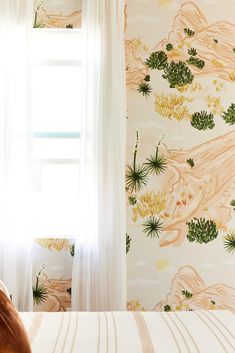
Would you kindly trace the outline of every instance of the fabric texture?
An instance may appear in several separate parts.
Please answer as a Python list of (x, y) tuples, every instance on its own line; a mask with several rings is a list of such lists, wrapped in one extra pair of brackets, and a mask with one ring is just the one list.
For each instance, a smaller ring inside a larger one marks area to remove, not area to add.
[(192, 312), (171, 312), (167, 313), (151, 312), (109, 312), (87, 313), (76, 312), (66, 313), (22, 313), (21, 317), (28, 332), (34, 353), (48, 353), (52, 352), (75, 353), (79, 352), (84, 353), (177, 353), (234, 353), (235, 341), (235, 315), (227, 311), (198, 311)]
[(29, 35), (32, 29), (32, 0), (10, 0), (0, 2), (0, 43), (1, 47), (0, 66), (0, 189), (0, 277), (7, 286), (18, 309), (27, 310), (32, 310), (32, 295), (30, 257), (31, 253), (31, 242), (29, 238), (30, 210), (29, 191), (30, 169), (31, 140), (30, 127), (30, 83), (29, 60)]
[(31, 349), (27, 334), (24, 328), (24, 326), (19, 315), (18, 314), (14, 306), (10, 300), (4, 292), (0, 289), (0, 353), (31, 353)]
[(76, 242), (72, 286), (72, 310), (94, 311), (109, 310), (125, 310), (126, 295), (125, 246), (125, 149), (126, 127), (125, 88), (124, 41), (124, 2), (120, 0), (101, 0), (97, 1), (85, 0), (83, 5), (84, 65), (84, 109), (81, 126), (80, 189), (80, 204), (79, 217), (81, 225), (78, 238)]

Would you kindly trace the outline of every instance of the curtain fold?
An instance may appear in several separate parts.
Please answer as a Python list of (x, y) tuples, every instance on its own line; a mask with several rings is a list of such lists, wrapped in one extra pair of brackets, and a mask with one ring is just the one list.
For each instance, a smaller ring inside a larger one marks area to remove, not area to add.
[(126, 121), (124, 43), (124, 2), (120, 0), (83, 0), (83, 22), (82, 29), (84, 38), (84, 109), (81, 126), (80, 201), (79, 219), (81, 225), (79, 235), (76, 240), (72, 287), (72, 310), (92, 311), (125, 310), (126, 300), (125, 231), (126, 227), (125, 216), (125, 183), (124, 179), (125, 161)]
[(9, 0), (0, 2), (0, 46), (1, 50), (0, 59), (0, 277), (8, 287), (15, 305), (21, 311), (32, 310), (31, 260), (30, 221), (29, 211), (30, 207), (30, 181), (31, 139), (30, 102), (29, 43), (32, 26), (32, 0)]

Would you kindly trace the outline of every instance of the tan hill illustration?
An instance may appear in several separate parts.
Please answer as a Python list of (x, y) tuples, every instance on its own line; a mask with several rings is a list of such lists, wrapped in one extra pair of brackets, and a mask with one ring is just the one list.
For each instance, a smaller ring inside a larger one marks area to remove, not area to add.
[(71, 296), (67, 290), (67, 289), (71, 288), (71, 279), (49, 279), (47, 275), (43, 273), (43, 279), (39, 282), (45, 286), (48, 292), (45, 302), (41, 302), (40, 304), (36, 305), (34, 305), (34, 311), (40, 312), (41, 311), (54, 312), (63, 311), (67, 311), (67, 309), (71, 307)]
[[(162, 216), (164, 219), (164, 231), (160, 236), (160, 246), (164, 246), (173, 245), (178, 246), (186, 238), (188, 227), (185, 223), (190, 221), (193, 217), (211, 219), (215, 221), (219, 230), (226, 230), (227, 223), (231, 218), (233, 210), (229, 203), (234, 196), (235, 186), (235, 130), (226, 134), (213, 139), (189, 150), (169, 150), (167, 153), (168, 166), (161, 183), (161, 191), (168, 195), (164, 212)], [(188, 159), (193, 159), (195, 165), (192, 168), (187, 162)]]
[(64, 28), (68, 25), (72, 25), (75, 28), (79, 28), (81, 27), (82, 17), (82, 11), (80, 10), (81, 11), (76, 11), (71, 14), (67, 15), (60, 14), (60, 15), (47, 14), (47, 17), (45, 21), (45, 27), (52, 28)]
[[(164, 50), (167, 43), (171, 43), (174, 48), (172, 55), (175, 62), (180, 60), (184, 61), (188, 59), (188, 49), (192, 47), (196, 49), (198, 54), (197, 57), (205, 61), (205, 66), (203, 69), (199, 69), (192, 65), (189, 66), (195, 75), (199, 75), (212, 74), (217, 75), (225, 80), (235, 80), (235, 54), (233, 50), (235, 46), (235, 25), (224, 21), (220, 21), (216, 23), (209, 25), (205, 17), (197, 5), (192, 2), (188, 2), (183, 4), (175, 17), (172, 30), (169, 34), (168, 38), (160, 42), (152, 51)], [(191, 37), (187, 36), (184, 31), (185, 27), (195, 32), (195, 34)]]
[(37, 23), (39, 27), (48, 28), (65, 28), (70, 25), (74, 28), (79, 28), (81, 27), (82, 17), (82, 12), (81, 10), (77, 11), (72, 12), (74, 13), (68, 14), (62, 14), (64, 13), (58, 14), (53, 14), (47, 13), (47, 11), (43, 8), (39, 8), (36, 15), (37, 19), (36, 23)]
[(141, 44), (142, 43), (135, 39), (133, 40), (126, 40), (125, 43), (125, 49), (126, 71), (126, 84), (129, 89), (135, 89), (137, 88), (139, 83), (144, 79), (148, 72), (148, 68), (146, 66), (144, 62), (144, 57), (146, 57), (146, 53), (142, 47), (141, 49)]
[[(128, 89), (136, 89), (138, 85), (143, 79), (145, 74), (150, 72), (145, 64), (145, 61), (151, 52), (162, 50), (166, 52), (169, 60), (178, 61), (184, 61), (188, 60), (190, 56), (188, 52), (189, 48), (195, 48), (197, 52), (197, 58), (205, 62), (204, 68), (198, 68), (190, 63), (188, 65), (195, 76), (212, 75), (217, 76), (227, 81), (235, 81), (235, 24), (229, 23), (225, 21), (220, 21), (213, 24), (209, 24), (199, 7), (194, 2), (186, 2), (180, 8), (173, 22), (172, 29), (167, 37), (161, 41), (148, 51), (143, 51), (137, 50), (135, 45), (137, 39), (127, 39), (125, 43), (126, 49), (127, 85)], [(189, 29), (195, 33), (190, 38), (185, 32), (185, 28)], [(170, 42), (173, 46), (173, 50), (167, 51), (165, 46)]]
[[(172, 310), (204, 310), (223, 309), (235, 312), (235, 288), (219, 283), (217, 283), (211, 286), (206, 286), (201, 277), (193, 267), (189, 266), (184, 266), (177, 272), (171, 283), (170, 293), (167, 295), (166, 299), (156, 305), (153, 310), (160, 311), (164, 311), (164, 306), (169, 305)], [(188, 291), (188, 299), (186, 296)]]

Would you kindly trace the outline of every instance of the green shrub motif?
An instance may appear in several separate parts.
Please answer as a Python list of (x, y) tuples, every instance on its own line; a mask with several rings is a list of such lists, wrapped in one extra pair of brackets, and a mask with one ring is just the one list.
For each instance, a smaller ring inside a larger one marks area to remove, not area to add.
[(234, 207), (235, 207), (235, 200), (231, 200), (230, 205)]
[(150, 80), (150, 75), (146, 75), (144, 79), (144, 81), (149, 82)]
[(214, 115), (211, 113), (207, 113), (206, 111), (203, 111), (199, 112), (194, 112), (196, 113), (192, 114), (191, 121), (191, 125), (195, 128), (199, 130), (203, 130), (212, 129), (215, 127), (214, 119)]
[(192, 167), (196, 166), (195, 165), (194, 161), (191, 157), (190, 159), (187, 159), (187, 163)]
[(196, 56), (197, 54), (197, 50), (195, 48), (192, 48), (188, 49), (188, 54), (191, 56)]
[(222, 117), (225, 122), (230, 125), (234, 125), (235, 123), (235, 105), (233, 102), (229, 107), (227, 111), (225, 112), (223, 112)]
[(187, 239), (191, 242), (196, 242), (201, 244), (203, 243), (207, 243), (217, 238), (218, 234), (218, 229), (217, 231), (216, 223), (212, 220), (207, 220), (204, 218), (193, 218), (191, 221), (186, 223), (188, 226), (188, 230)]
[(195, 35), (195, 31), (192, 30), (188, 28), (184, 28), (184, 33), (189, 37), (191, 37)]
[(186, 62), (191, 65), (195, 66), (200, 69), (201, 69), (205, 66), (205, 62), (204, 61), (199, 59), (194, 56), (191, 56)]
[(132, 196), (132, 195), (128, 197), (129, 204), (133, 206), (137, 203), (137, 197), (136, 196)]
[(186, 290), (182, 290), (182, 294), (188, 299), (192, 298), (193, 296), (194, 295), (190, 292)]
[(126, 233), (126, 254), (129, 252), (130, 248), (131, 239), (129, 235)]
[(148, 67), (148, 68), (152, 69), (156, 69), (160, 70), (164, 69), (167, 64), (167, 60), (168, 58), (165, 52), (163, 51), (159, 51), (151, 53), (150, 57), (148, 59), (147, 58), (145, 62)]
[(171, 306), (167, 304), (167, 305), (164, 306), (164, 310), (165, 312), (169, 312), (172, 311)]
[(161, 76), (169, 82), (170, 88), (174, 88), (177, 86), (179, 87), (184, 86), (188, 84), (191, 84), (194, 78), (194, 77), (191, 71), (185, 63), (181, 61), (177, 62), (171, 61), (170, 64), (166, 65), (164, 69), (164, 74)]
[(167, 43), (169, 44), (166, 44), (166, 50), (169, 51), (173, 50), (173, 45), (171, 43)]

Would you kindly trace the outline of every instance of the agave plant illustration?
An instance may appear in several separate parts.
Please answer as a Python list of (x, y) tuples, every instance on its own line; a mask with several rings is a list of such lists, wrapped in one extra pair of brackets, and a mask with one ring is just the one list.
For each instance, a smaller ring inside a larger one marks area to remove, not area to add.
[(132, 164), (127, 166), (125, 178), (126, 178), (126, 188), (132, 193), (133, 191), (136, 192), (140, 190), (147, 183), (148, 179), (148, 172), (144, 166), (140, 164), (138, 165), (136, 161), (138, 148), (139, 139), (138, 134), (138, 130), (136, 133), (136, 142), (135, 146), (133, 162)]
[(224, 238), (224, 247), (228, 253), (230, 253), (235, 252), (235, 231), (230, 231)]
[(160, 219), (153, 216), (150, 216), (146, 221), (142, 223), (142, 224), (144, 228), (143, 230), (147, 237), (154, 238), (157, 236), (159, 239), (159, 235), (160, 233), (163, 229), (163, 223)]
[(44, 270), (44, 266), (43, 265), (41, 269), (38, 273), (36, 277), (36, 282), (35, 286), (32, 287), (33, 293), (33, 300), (34, 304), (38, 305), (45, 302), (47, 298), (49, 292), (48, 291), (45, 285), (41, 284), (39, 284), (39, 280), (41, 275)]
[(162, 173), (166, 170), (167, 164), (167, 160), (165, 156), (163, 155), (159, 155), (158, 145), (156, 148), (156, 152), (154, 156), (151, 155), (148, 159), (147, 157), (147, 162), (145, 163), (144, 164), (146, 168), (146, 169), (149, 173), (153, 173), (157, 175), (158, 175)]
[(44, 23), (42, 20), (38, 20), (38, 14), (39, 12), (42, 7), (43, 3), (43, 1), (41, 1), (37, 7), (35, 11), (34, 18), (33, 28), (43, 28), (45, 24)]
[(137, 90), (138, 92), (143, 94), (143, 96), (148, 97), (152, 91), (152, 89), (149, 83), (145, 82), (141, 82), (139, 85)]

